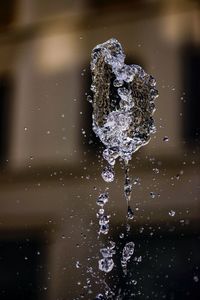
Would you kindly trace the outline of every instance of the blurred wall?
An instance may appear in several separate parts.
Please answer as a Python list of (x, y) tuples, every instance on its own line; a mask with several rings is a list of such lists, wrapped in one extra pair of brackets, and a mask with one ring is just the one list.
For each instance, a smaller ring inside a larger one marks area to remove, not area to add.
[[(177, 212), (174, 219), (178, 222), (184, 218), (191, 222), (199, 220), (199, 166), (198, 137), (193, 140), (185, 138), (184, 130), (188, 112), (185, 108), (185, 103), (190, 103), (189, 93), (184, 84), (186, 69), (181, 55), (187, 44), (200, 48), (200, 9), (198, 1), (123, 1), (63, 1), (40, 1), (22, 0), (10, 2), (3, 7), (5, 15), (9, 15), (0, 26), (0, 81), (4, 82), (1, 94), (2, 108), (9, 102), (9, 109), (2, 109), (1, 144), (1, 203), (0, 222), (3, 236), (9, 236), (9, 232), (40, 232), (46, 246), (46, 255), (43, 263), (45, 271), (40, 284), (39, 299), (73, 299), (81, 289), (77, 283), (83, 275), (77, 273), (75, 266), (77, 260), (87, 262), (87, 257), (98, 251), (98, 244), (96, 240), (95, 199), (103, 185), (100, 177), (101, 165), (97, 158), (98, 153), (92, 150), (85, 141), (82, 133), (91, 123), (91, 119), (83, 109), (90, 80), (86, 74), (90, 59), (91, 48), (111, 37), (116, 37), (122, 44), (129, 59), (139, 60), (144, 68), (157, 79), (160, 96), (157, 101), (157, 111), (155, 115), (157, 132), (148, 146), (140, 150), (133, 159), (132, 175), (141, 177), (141, 185), (134, 192), (135, 205), (138, 209), (137, 222), (141, 225), (150, 219), (153, 225), (157, 222), (171, 222), (168, 212), (172, 209)], [(110, 190), (112, 200), (110, 210), (116, 214), (111, 223), (118, 224), (124, 220), (125, 208), (122, 199), (122, 174), (118, 167), (117, 172), (118, 185), (113, 185)], [(152, 191), (156, 193), (156, 199), (152, 201), (149, 195)], [(169, 142), (163, 142), (164, 135), (169, 138)], [(159, 168), (159, 174), (155, 175), (154, 168)], [(194, 114), (195, 106), (189, 114)]]

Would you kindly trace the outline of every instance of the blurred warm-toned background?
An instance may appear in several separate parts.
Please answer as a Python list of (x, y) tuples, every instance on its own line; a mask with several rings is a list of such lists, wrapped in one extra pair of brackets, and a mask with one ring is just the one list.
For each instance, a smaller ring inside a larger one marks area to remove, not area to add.
[[(200, 90), (200, 1), (195, 0), (57, 0), (1, 0), (0, 11), (0, 299), (31, 300), (49, 300), (94, 299), (97, 292), (103, 289), (96, 278), (92, 278), (91, 267), (98, 276), (97, 264), (100, 242), (97, 238), (96, 197), (106, 186), (100, 175), (102, 167), (101, 146), (91, 131), (91, 106), (86, 100), (91, 80), (89, 70), (91, 48), (114, 36), (122, 43), (127, 56), (127, 62), (139, 64), (157, 79), (159, 95), (155, 117), (158, 131), (148, 145), (136, 153), (132, 163), (131, 173), (133, 178), (139, 178), (139, 183), (134, 187), (132, 203), (135, 210), (135, 217), (129, 237), (136, 243), (136, 256), (142, 255), (142, 261), (130, 263), (130, 280), (137, 281), (129, 288), (135, 296), (128, 295), (122, 299), (165, 299), (170, 300), (199, 299), (200, 287), (200, 223), (199, 176)], [(123, 172), (117, 164), (116, 171), (116, 182), (110, 184), (110, 202), (106, 208), (111, 214), (109, 238), (116, 241), (120, 248), (126, 240), (118, 237), (125, 232), (125, 219), (126, 207), (123, 197)], [(106, 281), (112, 286), (126, 290), (127, 286), (119, 267), (115, 268)], [(162, 141), (166, 135), (169, 141)]]

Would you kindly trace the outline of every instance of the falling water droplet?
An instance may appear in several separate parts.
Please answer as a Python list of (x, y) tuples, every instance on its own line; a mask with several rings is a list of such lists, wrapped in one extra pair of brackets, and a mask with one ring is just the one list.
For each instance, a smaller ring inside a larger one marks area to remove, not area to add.
[(132, 256), (134, 252), (135, 244), (132, 242), (128, 242), (124, 247), (122, 253), (121, 264), (123, 269), (126, 271), (128, 261), (129, 261)]
[(101, 194), (100, 194), (97, 200), (97, 205), (102, 206), (104, 206), (108, 201), (108, 194), (107, 193), (103, 193)]
[(164, 136), (163, 138), (163, 142), (168, 142), (169, 140), (168, 136)]
[(170, 216), (173, 217), (175, 216), (176, 212), (174, 210), (170, 210), (169, 213)]
[(153, 168), (153, 172), (156, 174), (159, 174), (159, 169), (157, 168)]
[(99, 270), (100, 270), (107, 273), (111, 271), (112, 270), (114, 266), (114, 262), (112, 258), (102, 258), (104, 259), (100, 259), (99, 262)]
[(133, 211), (130, 206), (128, 206), (127, 215), (128, 220), (129, 219), (133, 219), (134, 218), (134, 214)]
[(109, 231), (109, 224), (108, 223), (104, 223), (100, 225), (99, 234), (102, 234), (107, 235)]
[(78, 260), (76, 263), (76, 268), (80, 268), (81, 266), (80, 262)]
[(124, 237), (124, 233), (120, 233), (119, 237), (121, 238), (119, 239), (123, 239)]
[(133, 184), (136, 185), (139, 183), (140, 179), (139, 178), (135, 178), (137, 179), (134, 179)]
[(101, 174), (104, 181), (108, 182), (112, 182), (114, 179), (114, 173), (113, 169), (109, 167), (105, 167), (103, 170), (102, 174)]
[(95, 300), (106, 300), (106, 298), (102, 295), (104, 294), (98, 294), (97, 296), (96, 294)]
[(156, 196), (156, 193), (154, 192), (150, 192), (150, 195), (153, 200)]

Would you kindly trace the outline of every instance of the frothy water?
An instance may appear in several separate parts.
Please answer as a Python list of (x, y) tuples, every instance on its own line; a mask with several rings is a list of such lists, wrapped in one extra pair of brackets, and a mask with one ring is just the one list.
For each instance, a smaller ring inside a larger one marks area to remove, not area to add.
[[(128, 233), (130, 229), (129, 221), (134, 219), (134, 212), (130, 204), (133, 184), (137, 184), (138, 180), (133, 181), (130, 175), (129, 164), (133, 154), (141, 147), (147, 144), (150, 140), (151, 135), (156, 131), (153, 118), (155, 107), (154, 100), (158, 97), (158, 92), (155, 87), (156, 83), (155, 79), (144, 71), (140, 66), (134, 64), (130, 65), (125, 64), (125, 55), (121, 45), (116, 39), (112, 38), (104, 43), (96, 46), (92, 51), (91, 69), (92, 77), (92, 82), (91, 89), (94, 95), (88, 99), (93, 108), (92, 120), (93, 118), (93, 130), (105, 147), (102, 155), (108, 164), (103, 170), (101, 176), (106, 183), (112, 183), (115, 177), (114, 168), (117, 159), (123, 160), (123, 167), (125, 175), (124, 186), (124, 194), (127, 204), (127, 223), (126, 228)], [(113, 255), (116, 253), (114, 241), (99, 250), (102, 257), (98, 262), (99, 270), (108, 273), (112, 271), (114, 267)], [(105, 212), (104, 206), (108, 201), (109, 197), (108, 192), (100, 194), (96, 202), (100, 207), (97, 216), (99, 223), (99, 234), (108, 234), (110, 217)], [(125, 275), (127, 272), (127, 265), (134, 253), (135, 247), (134, 242), (129, 242), (124, 245), (121, 255), (121, 265)], [(95, 299), (106, 299), (103, 294), (98, 294)]]

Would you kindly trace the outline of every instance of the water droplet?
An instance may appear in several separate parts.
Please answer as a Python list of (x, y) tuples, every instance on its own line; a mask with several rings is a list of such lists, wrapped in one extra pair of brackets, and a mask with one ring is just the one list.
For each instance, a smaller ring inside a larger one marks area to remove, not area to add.
[(176, 212), (174, 210), (170, 210), (169, 213), (170, 216), (173, 217), (175, 216)]
[(130, 183), (130, 179), (128, 178), (129, 179), (125, 181), (124, 188), (124, 192), (126, 200), (129, 201), (131, 197), (132, 189), (132, 184)]
[(104, 193), (100, 194), (96, 202), (97, 202), (97, 205), (102, 206), (104, 206), (108, 201), (108, 194), (107, 193)]
[(100, 225), (99, 234), (102, 234), (107, 235), (109, 231), (109, 224), (107, 223), (105, 224)]
[(137, 285), (137, 280), (133, 280), (135, 279), (131, 280), (131, 282), (133, 285)]
[(134, 252), (135, 244), (132, 242), (128, 242), (124, 247), (122, 253), (121, 264), (123, 268), (126, 268), (127, 267), (127, 263), (130, 259)]
[(126, 226), (126, 231), (129, 232), (131, 227), (130, 226), (128, 223)]
[(193, 278), (193, 279), (196, 283), (200, 281), (199, 280), (198, 276), (195, 275)]
[(123, 81), (115, 79), (113, 82), (114, 87), (121, 87), (123, 85)]
[(76, 268), (80, 268), (81, 266), (80, 262), (78, 260), (76, 263)]
[(108, 163), (112, 166), (114, 166), (116, 161), (116, 159), (118, 156), (118, 154), (114, 151), (110, 149), (108, 149), (106, 148), (103, 152), (103, 156), (105, 160), (107, 160)]
[(119, 239), (123, 239), (124, 237), (124, 233), (120, 233), (119, 237), (121, 238)]
[(109, 216), (105, 215), (101, 216), (101, 217), (99, 221), (99, 225), (105, 225), (109, 223)]
[(114, 173), (113, 169), (112, 169), (108, 167), (104, 168), (104, 169), (101, 175), (102, 175), (103, 180), (107, 182), (112, 182), (114, 179)]
[(102, 258), (104, 259), (100, 259), (99, 262), (99, 270), (100, 270), (107, 273), (111, 271), (112, 270), (114, 266), (114, 262), (112, 258)]
[(106, 248), (104, 248), (100, 249), (100, 253), (102, 254), (103, 258), (105, 258), (112, 257), (116, 252), (116, 251), (108, 247)]
[(157, 168), (153, 168), (153, 172), (156, 174), (160, 173), (159, 172), (159, 169)]
[(154, 192), (150, 192), (150, 195), (153, 200), (156, 196), (156, 193)]
[(163, 142), (168, 142), (169, 140), (168, 136), (164, 136), (163, 138)]
[(105, 211), (103, 208), (100, 208), (98, 212), (100, 214), (98, 215), (103, 215)]
[(95, 300), (105, 300), (105, 298), (102, 294), (98, 294), (97, 296), (96, 294)]
[(110, 241), (109, 240), (108, 246), (110, 249), (114, 249), (116, 244), (114, 243), (116, 242)]
[(144, 229), (144, 227), (140, 227), (139, 232), (142, 233), (143, 233)]
[(138, 178), (136, 178), (133, 182), (134, 185), (137, 185), (139, 183), (140, 179)]
[(127, 215), (128, 220), (129, 219), (133, 219), (134, 218), (134, 214), (133, 211), (130, 206), (128, 206)]
[(142, 261), (142, 256), (138, 256), (140, 257), (135, 257), (134, 260), (135, 262), (139, 262), (138, 263)]
[(88, 95), (87, 97), (87, 101), (90, 103), (92, 103), (92, 99), (91, 95)]

